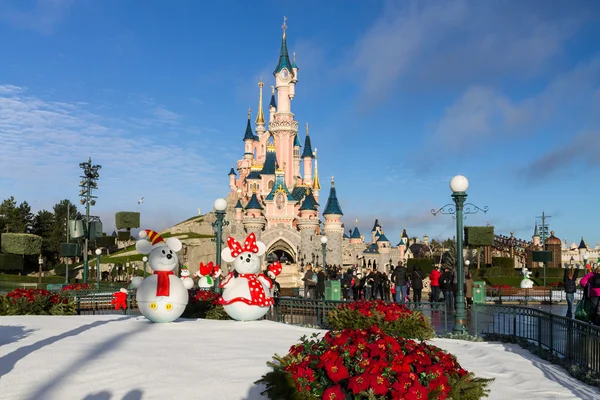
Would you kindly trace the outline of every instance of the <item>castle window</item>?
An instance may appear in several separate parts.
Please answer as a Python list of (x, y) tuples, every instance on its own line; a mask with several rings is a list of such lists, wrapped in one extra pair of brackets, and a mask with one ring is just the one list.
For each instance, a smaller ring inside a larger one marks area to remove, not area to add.
[(271, 180), (268, 183), (268, 189), (271, 190), (273, 188), (274, 182), (275, 181)]

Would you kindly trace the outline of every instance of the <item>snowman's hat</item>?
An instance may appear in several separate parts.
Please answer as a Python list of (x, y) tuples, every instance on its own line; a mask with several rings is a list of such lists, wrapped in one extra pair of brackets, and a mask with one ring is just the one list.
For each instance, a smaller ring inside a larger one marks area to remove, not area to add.
[(188, 270), (188, 267), (185, 265), (184, 265), (180, 267), (180, 270), (184, 271), (182, 270)]
[(139, 232), (139, 237), (143, 239), (147, 237), (150, 242), (154, 246), (159, 243), (163, 243), (165, 242), (163, 238), (156, 231), (150, 230), (143, 230)]

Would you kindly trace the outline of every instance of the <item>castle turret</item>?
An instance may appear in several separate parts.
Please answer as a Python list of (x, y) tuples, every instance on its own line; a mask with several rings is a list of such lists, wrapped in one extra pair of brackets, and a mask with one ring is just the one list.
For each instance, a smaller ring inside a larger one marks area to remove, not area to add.
[(291, 109), (290, 104), (291, 100), (295, 95), (295, 83), (293, 82), (295, 75), (290, 61), (287, 47), (286, 34), (287, 26), (286, 22), (287, 18), (284, 16), (284, 22), (282, 26), (283, 32), (279, 60), (273, 74), (276, 78), (276, 85), (278, 97), (278, 113), (290, 113)]
[(236, 222), (241, 222), (243, 217), (243, 207), (241, 203), (241, 199), (238, 199), (237, 203), (234, 208), (235, 209), (236, 217), (235, 215)]
[(229, 184), (230, 188), (232, 191), (236, 191), (236, 177), (237, 175), (233, 167), (231, 169), (228, 175), (229, 175)]
[(296, 182), (298, 181), (298, 178), (301, 178), (300, 169), (300, 163), (301, 159), (300, 156), (300, 152), (301, 144), (297, 132), (294, 136), (293, 153), (293, 181)]
[(342, 265), (342, 245), (344, 229), (340, 219), (343, 215), (337, 196), (334, 181), (334, 177), (332, 176), (331, 186), (329, 195), (323, 215), (325, 219), (324, 224), (324, 233), (328, 240), (327, 243), (327, 264)]
[(349, 239), (350, 244), (361, 244), (362, 242), (362, 238), (358, 228), (358, 220), (356, 220), (356, 225), (352, 232), (350, 236), (350, 241)]
[(273, 121), (273, 117), (277, 110), (277, 105), (275, 95), (275, 87), (273, 86), (271, 86), (272, 94), (269, 106), (269, 121)]
[(540, 237), (538, 228), (537, 221), (535, 224), (534, 233), (532, 237), (533, 245), (536, 246), (540, 246), (541, 240), (540, 242)]
[(264, 84), (261, 77), (261, 79), (259, 82), (259, 102), (258, 111), (255, 123), (256, 123), (256, 132), (259, 138), (264, 134), (265, 130), (265, 121), (263, 111), (263, 90)]
[(307, 122), (306, 127), (306, 134), (304, 147), (302, 155), (304, 166), (304, 172), (303, 176), (304, 184), (308, 186), (311, 186), (313, 182), (312, 175), (312, 163), (314, 156), (311, 144), (309, 133), (309, 125)]
[[(248, 111), (248, 116), (247, 125), (243, 140), (245, 144), (245, 148), (244, 159), (253, 160), (254, 156), (253, 152), (254, 144), (256, 138), (252, 130), (250, 119), (251, 119), (251, 108)], [(250, 167), (250, 165), (247, 166)]]
[(246, 212), (242, 220), (244, 228), (247, 234), (254, 232), (257, 238), (260, 239), (261, 233), (264, 229), (266, 224), (266, 220), (262, 212), (263, 208), (258, 199), (255, 191), (246, 206)]
[(376, 243), (380, 234), (381, 226), (378, 221), (378, 218), (376, 218), (371, 233), (371, 243)]
[(299, 259), (310, 259), (311, 255), (316, 253), (315, 242), (317, 235), (317, 231), (319, 227), (318, 208), (319, 205), (313, 195), (312, 191), (308, 188), (306, 188), (306, 193), (302, 204), (299, 209), (300, 217), (297, 222), (297, 227), (300, 231), (301, 239), (301, 245), (299, 249)]

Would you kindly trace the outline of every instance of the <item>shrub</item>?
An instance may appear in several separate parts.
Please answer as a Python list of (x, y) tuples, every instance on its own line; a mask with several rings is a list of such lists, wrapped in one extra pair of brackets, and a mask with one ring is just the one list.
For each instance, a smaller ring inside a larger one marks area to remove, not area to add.
[[(420, 269), (424, 274), (429, 275), (434, 267), (434, 259), (430, 258), (409, 258), (407, 261), (407, 268), (410, 273), (417, 264)], [(436, 255), (436, 260), (438, 257)]]
[(11, 292), (0, 297), (0, 315), (76, 315), (76, 310), (72, 300), (59, 294), (40, 289), (16, 289)]
[(1, 251), (4, 253), (24, 255), (40, 255), (42, 244), (42, 237), (37, 235), (22, 233), (1, 233)]
[(417, 311), (412, 311), (403, 305), (395, 303), (386, 303), (379, 300), (373, 301), (360, 301), (343, 304), (332, 310), (327, 315), (327, 322), (330, 327), (335, 330), (350, 329), (367, 329), (373, 326), (377, 326), (385, 333), (393, 336), (423, 340), (431, 338), (435, 336), (435, 332), (429, 320), (423, 316), (423, 314)]
[(140, 227), (140, 212), (129, 212), (123, 211), (115, 213), (115, 223), (117, 229), (126, 229), (130, 230), (131, 229)]
[(513, 268), (515, 267), (514, 263), (514, 259), (510, 257), (492, 257), (492, 268)]
[(219, 294), (212, 291), (201, 290), (197, 289), (192, 289), (188, 291), (189, 295), (189, 300), (185, 310), (181, 318), (195, 318), (218, 319), (229, 319), (229, 318), (222, 306), (218, 304)]
[(486, 387), (493, 380), (478, 378), (461, 367), (454, 356), (432, 345), (385, 334), (377, 326), (367, 330), (353, 329), (327, 333), (320, 340), (315, 333), (310, 341), (304, 336), (300, 343), (293, 346), (285, 357), (274, 355), (274, 361), (267, 364), (273, 369), (256, 382), (266, 385), (264, 393), (271, 399), (340, 399), (357, 398), (380, 399), (446, 399), (475, 400), (486, 396), (489, 391)]

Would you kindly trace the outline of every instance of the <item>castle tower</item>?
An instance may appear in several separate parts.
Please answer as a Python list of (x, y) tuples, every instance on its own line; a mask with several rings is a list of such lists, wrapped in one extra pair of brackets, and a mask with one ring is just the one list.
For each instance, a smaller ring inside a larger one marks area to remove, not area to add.
[(300, 152), (301, 144), (297, 133), (294, 137), (293, 158), (293, 178), (294, 182), (296, 182), (301, 178), (300, 169), (300, 160), (301, 162)]
[(229, 177), (229, 186), (231, 190), (235, 192), (236, 190), (236, 177), (237, 175), (233, 168), (232, 167), (228, 175)]
[(311, 142), (309, 134), (309, 126), (307, 122), (306, 127), (306, 132), (305, 143), (303, 152), (302, 156), (304, 167), (303, 180), (305, 185), (312, 186), (313, 181), (312, 174), (312, 163), (314, 156), (314, 154), (312, 149)]
[(298, 219), (297, 226), (300, 231), (301, 239), (301, 244), (298, 250), (298, 259), (311, 260), (311, 254), (320, 254), (316, 248), (315, 244), (317, 240), (317, 231), (319, 227), (318, 208), (318, 204), (313, 195), (313, 192), (308, 188), (306, 188), (306, 194), (303, 202), (299, 210), (300, 214), (300, 218)]
[(535, 246), (540, 246), (541, 243), (538, 228), (537, 221), (535, 224), (534, 233), (532, 237), (534, 247)]
[(272, 121), (277, 110), (277, 106), (275, 94), (275, 86), (271, 86), (272, 95), (271, 98), (269, 106), (269, 121)]
[(238, 200), (234, 208), (235, 210), (235, 219), (237, 223), (242, 222), (243, 216), (243, 207), (241, 203), (241, 199), (238, 199)]
[(323, 214), (325, 219), (324, 226), (324, 233), (328, 240), (327, 243), (327, 264), (342, 265), (342, 253), (343, 227), (341, 222), (341, 218), (343, 215), (337, 196), (334, 182), (334, 178), (332, 175), (331, 187), (328, 200)]
[(263, 208), (258, 199), (255, 191), (246, 206), (246, 213), (242, 220), (244, 228), (247, 234), (254, 232), (258, 240), (260, 240), (262, 232), (266, 224), (266, 220), (262, 213)]
[(361, 244), (363, 241), (360, 233), (358, 227), (358, 220), (356, 220), (356, 225), (351, 234), (349, 242), (351, 244)]
[(265, 132), (265, 121), (263, 111), (263, 90), (264, 84), (261, 76), (261, 80), (259, 82), (259, 102), (258, 111), (255, 123), (256, 123), (256, 132), (260, 140)]
[(248, 111), (248, 120), (246, 129), (245, 134), (243, 139), (245, 144), (245, 148), (244, 159), (251, 161), (247, 164), (247, 168), (251, 168), (251, 162), (254, 158), (254, 153), (253, 153), (255, 141), (256, 138), (252, 130), (250, 121), (251, 115), (251, 108)]
[(276, 79), (277, 99), (277, 111), (273, 114), (273, 118), (269, 122), (269, 132), (276, 138), (277, 150), (276, 148), (277, 158), (281, 167), (284, 171), (286, 184), (290, 187), (294, 186), (293, 157), (294, 138), (298, 131), (298, 122), (294, 120), (294, 116), (291, 110), (291, 101), (295, 94), (295, 87), (297, 80), (296, 76), (298, 68), (293, 66), (290, 61), (286, 42), (287, 18), (284, 17), (282, 41), (278, 63), (273, 73)]
[(378, 238), (381, 234), (381, 226), (379, 223), (377, 218), (376, 217), (371, 233), (371, 243), (376, 243), (378, 239)]

